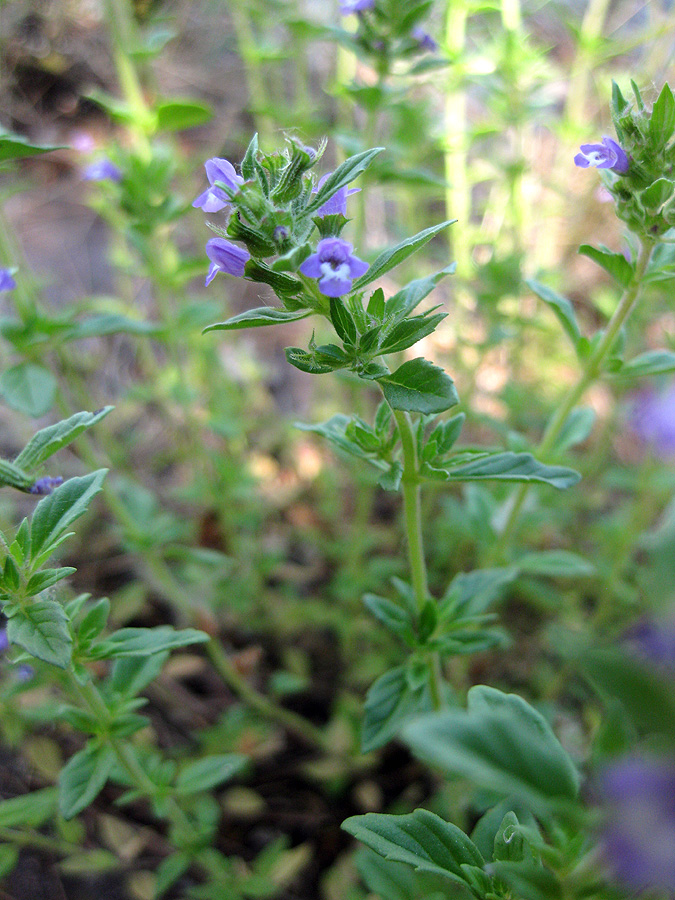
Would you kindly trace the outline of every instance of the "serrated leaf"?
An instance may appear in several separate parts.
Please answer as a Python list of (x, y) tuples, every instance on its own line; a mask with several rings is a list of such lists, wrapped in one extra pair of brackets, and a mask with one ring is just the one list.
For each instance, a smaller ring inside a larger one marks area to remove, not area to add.
[(570, 468), (559, 466), (552, 466), (541, 463), (528, 453), (517, 453), (506, 451), (492, 454), (482, 455), (477, 459), (470, 462), (442, 468), (433, 468), (427, 465), (422, 465), (421, 472), (430, 478), (449, 482), (456, 481), (492, 480), (522, 482), (538, 482), (548, 484), (558, 489), (565, 489), (577, 483), (580, 479), (580, 475)]
[(50, 495), (41, 500), (35, 509), (31, 522), (31, 547), (33, 559), (60, 539), (71, 524), (85, 512), (94, 496), (100, 492), (107, 470), (102, 469), (88, 475), (70, 479), (60, 486)]
[(409, 238), (392, 248), (386, 250), (378, 256), (367, 272), (353, 283), (352, 290), (358, 290), (362, 289), (394, 268), (426, 244), (438, 233), (458, 220), (449, 220), (431, 227)]
[(248, 764), (248, 758), (241, 754), (232, 753), (216, 756), (210, 756), (188, 764), (181, 769), (176, 780), (176, 789), (178, 794), (187, 795), (209, 790), (216, 786), (237, 776)]
[(22, 362), (6, 370), (0, 377), (0, 393), (11, 408), (35, 418), (39, 418), (49, 412), (53, 404), (57, 387), (55, 377), (43, 366), (28, 362)]
[(596, 570), (593, 564), (574, 553), (562, 550), (550, 550), (527, 553), (514, 562), (514, 566), (522, 573), (526, 574), (553, 577), (568, 577), (575, 578), (592, 576)]
[(413, 317), (399, 322), (394, 328), (387, 332), (382, 344), (378, 349), (378, 353), (382, 355), (399, 352), (412, 346), (433, 332), (447, 314), (441, 314)]
[(398, 666), (385, 673), (373, 683), (366, 696), (362, 729), (361, 748), (364, 753), (370, 752), (386, 743), (397, 734), (404, 722), (412, 716), (432, 709), (431, 701), (426, 688), (410, 689), (406, 666)]
[(541, 283), (533, 279), (526, 279), (525, 282), (533, 292), (537, 296), (550, 307), (560, 322), (575, 348), (581, 338), (581, 334), (573, 307), (569, 300)]
[(367, 169), (377, 155), (385, 149), (381, 147), (367, 150), (350, 157), (328, 176), (316, 193), (311, 203), (306, 208), (304, 213), (309, 214), (315, 212), (342, 188), (350, 183), (363, 172)]
[(315, 433), (323, 437), (339, 450), (352, 456), (369, 461), (380, 469), (388, 468), (386, 463), (378, 459), (374, 459), (356, 442), (350, 439), (348, 435), (348, 429), (353, 420), (352, 418), (341, 414), (337, 414), (325, 422), (312, 425), (295, 422), (295, 427), (301, 430)]
[(23, 608), (19, 608), (9, 620), (7, 626), (7, 633), (10, 643), (18, 645), (37, 658), (61, 668), (67, 668), (71, 660), (72, 650), (72, 640), (69, 630), (68, 617), (60, 604), (56, 601), (38, 600)]
[(476, 846), (457, 826), (445, 821), (433, 813), (423, 809), (418, 809), (411, 813), (399, 816), (373, 813), (348, 818), (342, 825), (343, 829), (386, 859), (407, 864), (420, 871), (440, 875), (452, 881), (466, 884), (467, 880), (461, 866), (468, 865), (482, 869), (484, 861)]
[(261, 307), (243, 312), (223, 322), (212, 324), (203, 329), (203, 333), (218, 330), (235, 330), (262, 327), (283, 323), (298, 321), (311, 315), (313, 311), (304, 309), (296, 311), (290, 311), (282, 308), (268, 307)]
[(48, 569), (39, 571), (30, 578), (26, 586), (26, 593), (32, 596), (38, 594), (62, 580), (77, 571), (75, 567), (62, 567), (57, 569)]
[(338, 335), (344, 343), (354, 345), (356, 341), (357, 333), (355, 322), (351, 314), (339, 297), (330, 297), (330, 317), (334, 328)]
[(403, 727), (403, 738), (421, 759), (444, 770), (448, 774), (465, 776), (475, 785), (503, 796), (513, 795), (529, 803), (543, 814), (553, 805), (576, 799), (580, 779), (570, 758), (543, 717), (519, 696), (481, 685), (469, 689), (467, 710), (450, 710), (418, 718)]
[(406, 362), (394, 372), (377, 379), (389, 404), (393, 409), (418, 412), (425, 414), (440, 413), (459, 403), (459, 399), (452, 380), (443, 370), (421, 357)]
[(323, 362), (319, 360), (314, 352), (305, 351), (301, 348), (293, 347), (285, 348), (285, 355), (288, 362), (296, 368), (306, 373), (317, 375), (329, 373), (342, 366), (333, 365), (331, 362)]
[(597, 248), (590, 245), (580, 245), (578, 253), (584, 255), (591, 259), (599, 265), (613, 277), (621, 287), (626, 288), (630, 283), (633, 277), (634, 271), (633, 267), (621, 253), (614, 253), (604, 248)]
[(90, 743), (82, 750), (75, 754), (61, 771), (58, 782), (59, 796), (59, 811), (66, 820), (72, 818), (91, 804), (107, 782), (115, 761), (115, 756), (111, 748)]
[(80, 434), (98, 422), (110, 413), (114, 407), (108, 406), (95, 412), (79, 412), (65, 420), (43, 429), (36, 433), (16, 458), (14, 463), (30, 471), (35, 469), (56, 452), (74, 440)]

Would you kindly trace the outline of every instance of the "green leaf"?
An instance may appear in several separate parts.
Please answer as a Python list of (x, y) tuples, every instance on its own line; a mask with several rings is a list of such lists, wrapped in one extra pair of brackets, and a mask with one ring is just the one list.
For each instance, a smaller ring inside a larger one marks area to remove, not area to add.
[(37, 828), (54, 817), (57, 807), (57, 792), (55, 788), (50, 787), (8, 799), (0, 801), (0, 828), (7, 828), (26, 827)]
[(470, 462), (447, 467), (442, 469), (425, 465), (421, 466), (421, 473), (432, 479), (436, 479), (448, 482), (457, 481), (491, 480), (525, 482), (539, 482), (548, 484), (558, 489), (565, 489), (577, 483), (580, 479), (580, 475), (572, 469), (560, 466), (552, 466), (541, 463), (528, 453), (517, 453), (507, 451), (483, 455)]
[(458, 220), (449, 220), (431, 227), (411, 237), (392, 248), (386, 250), (378, 256), (366, 273), (354, 282), (351, 290), (360, 290), (394, 268), (426, 244), (438, 233)]
[(315, 195), (313, 201), (305, 208), (305, 213), (309, 215), (317, 210), (342, 188), (350, 183), (363, 172), (367, 169), (377, 155), (385, 149), (380, 147), (367, 150), (350, 157), (335, 170), (325, 181)]
[(9, 844), (2, 844), (0, 847), (0, 879), (4, 878), (12, 872), (16, 866), (19, 860), (19, 848)]
[(311, 352), (295, 347), (285, 348), (285, 355), (288, 362), (296, 368), (303, 372), (316, 375), (327, 374), (345, 365), (347, 361), (333, 365), (332, 360), (326, 361), (321, 361), (317, 356), (316, 352)]
[(550, 550), (528, 553), (516, 560), (514, 564), (522, 574), (552, 577), (568, 577), (572, 578), (587, 577), (594, 575), (596, 570), (593, 564), (574, 553), (562, 550)]
[(59, 872), (72, 876), (93, 875), (108, 872), (123, 867), (124, 863), (119, 855), (103, 849), (95, 849), (81, 852), (70, 856), (58, 863)]
[(441, 369), (423, 358), (417, 358), (406, 362), (394, 372), (377, 379), (383, 391), (387, 401), (393, 409), (418, 412), (425, 414), (439, 413), (456, 405), (459, 401), (452, 379)]
[(634, 268), (621, 253), (614, 253), (605, 248), (596, 248), (590, 245), (580, 245), (578, 253), (584, 255), (593, 260), (612, 276), (618, 283), (621, 287), (626, 288), (630, 283), (633, 277), (634, 272)]
[(384, 317), (388, 325), (400, 321), (411, 313), (431, 292), (439, 281), (446, 276), (454, 273), (457, 265), (453, 264), (434, 274), (411, 282), (388, 299), (384, 308)]
[(52, 407), (56, 391), (56, 381), (53, 375), (42, 366), (27, 362), (22, 362), (6, 370), (0, 377), (0, 393), (10, 407), (34, 418), (38, 418), (46, 414)]
[(203, 329), (203, 333), (218, 330), (234, 330), (261, 327), (301, 320), (312, 314), (311, 310), (304, 309), (296, 311), (289, 311), (282, 308), (268, 307), (261, 307), (243, 312), (223, 322), (212, 324)]
[(383, 624), (393, 633), (401, 638), (411, 646), (414, 640), (413, 623), (410, 612), (399, 604), (378, 595), (368, 593), (364, 595), (363, 602), (369, 612)]
[(675, 99), (669, 86), (666, 81), (659, 96), (653, 106), (649, 124), (650, 136), (657, 151), (664, 147), (671, 139), (675, 130)]
[(67, 149), (67, 147), (60, 145), (38, 145), (19, 135), (6, 131), (0, 127), (0, 163), (10, 160), (25, 158), (53, 151), (59, 149)]
[(102, 659), (114, 659), (122, 657), (148, 656), (154, 654), (199, 643), (208, 642), (209, 637), (206, 633), (192, 628), (177, 630), (170, 626), (158, 626), (151, 628), (141, 628), (131, 627), (118, 630), (109, 637), (93, 646), (89, 651), (91, 658)]
[(475, 616), (484, 614), (490, 606), (501, 599), (506, 587), (514, 581), (517, 576), (517, 570), (510, 566), (506, 568), (476, 569), (470, 572), (461, 572), (456, 574), (447, 589), (442, 599), (439, 612), (444, 616), (451, 612), (455, 617)]
[(241, 163), (241, 170), (244, 180), (251, 180), (255, 174), (255, 162), (259, 148), (258, 133), (256, 132), (253, 136), (250, 141), (243, 159)]
[(410, 689), (405, 666), (397, 666), (378, 678), (369, 689), (365, 700), (361, 744), (364, 753), (374, 750), (388, 742), (400, 729), (403, 723), (412, 716), (431, 709), (431, 701), (425, 688)]
[(521, 697), (481, 685), (469, 689), (467, 711), (451, 710), (422, 717), (404, 726), (403, 737), (421, 759), (444, 770), (448, 774), (465, 776), (477, 786), (504, 796), (514, 795), (544, 813), (554, 804), (575, 799), (578, 792), (579, 778), (571, 759), (557, 739), (547, 721)]
[(342, 824), (342, 828), (386, 859), (410, 865), (419, 871), (440, 875), (454, 882), (468, 883), (461, 865), (468, 865), (483, 869), (484, 861), (476, 846), (458, 827), (445, 821), (433, 813), (423, 809), (418, 809), (411, 813), (399, 816), (373, 813), (349, 818)]
[(122, 657), (115, 660), (109, 680), (110, 687), (113, 692), (118, 693), (125, 697), (133, 697), (159, 675), (168, 656), (168, 650), (145, 657)]
[(59, 810), (64, 819), (70, 819), (90, 805), (103, 788), (109, 777), (115, 761), (115, 755), (111, 748), (90, 743), (85, 748), (74, 755), (60, 773), (58, 782), (59, 796)]
[(378, 355), (393, 353), (399, 352), (412, 346), (433, 332), (441, 321), (448, 315), (442, 312), (441, 314), (418, 316), (402, 320), (391, 331), (387, 331), (382, 344), (378, 349)]
[(7, 486), (16, 488), (23, 491), (27, 491), (32, 486), (34, 479), (17, 465), (4, 460), (0, 459), (0, 487)]
[(190, 99), (171, 99), (171, 100), (158, 103), (155, 107), (157, 126), (157, 131), (178, 131), (201, 125), (211, 120), (213, 116), (213, 110), (208, 104)]
[(161, 330), (161, 326), (154, 323), (130, 318), (124, 315), (116, 313), (102, 313), (89, 316), (85, 319), (72, 323), (72, 327), (67, 334), (67, 340), (72, 341), (87, 338), (115, 334), (129, 334), (142, 335), (155, 334)]
[(188, 764), (179, 772), (176, 782), (176, 789), (179, 795), (187, 795), (209, 790), (218, 785), (235, 777), (248, 765), (248, 758), (240, 754), (233, 753), (216, 756), (210, 756)]
[(39, 594), (55, 584), (59, 581), (69, 576), (77, 571), (75, 567), (61, 567), (38, 571), (30, 578), (26, 586), (26, 593), (31, 596)]
[(153, 900), (158, 900), (189, 868), (192, 862), (190, 854), (182, 852), (178, 852), (162, 860), (156, 870), (156, 874), (155, 891)]
[(100, 492), (107, 470), (102, 469), (85, 476), (70, 479), (60, 486), (50, 495), (41, 500), (35, 509), (31, 522), (31, 543), (33, 562), (40, 555), (41, 551), (46, 551), (62, 538), (71, 524), (85, 512), (94, 496)]
[(576, 349), (581, 335), (574, 310), (569, 300), (541, 283), (533, 279), (526, 279), (526, 283), (533, 293), (546, 303), (555, 314)]
[(572, 410), (565, 422), (556, 441), (555, 446), (556, 451), (561, 453), (568, 449), (581, 443), (589, 437), (596, 419), (595, 411), (589, 407), (579, 407)]
[(660, 178), (655, 181), (647, 188), (641, 192), (639, 196), (642, 204), (648, 212), (654, 214), (658, 212), (666, 201), (672, 197), (675, 189), (675, 183), (668, 179), (664, 178)]
[(80, 412), (75, 414), (67, 419), (41, 430), (34, 435), (15, 460), (16, 464), (30, 471), (34, 470), (52, 455), (75, 439), (80, 434), (98, 422), (110, 413), (114, 407), (108, 406), (95, 412)]
[(532, 862), (495, 861), (492, 865), (492, 869), (497, 877), (504, 881), (511, 891), (511, 896), (516, 897), (520, 900), (559, 900), (563, 895), (562, 886), (554, 874), (549, 870)]
[(33, 601), (29, 606), (17, 609), (16, 613), (8, 620), (7, 635), (10, 643), (17, 644), (37, 658), (61, 668), (67, 668), (71, 660), (72, 650), (72, 640), (69, 630), (69, 620), (61, 605), (54, 600)]
[(644, 353), (623, 364), (617, 372), (611, 373), (614, 377), (636, 377), (669, 373), (675, 371), (675, 353), (667, 350), (652, 350)]
[(355, 855), (356, 867), (367, 888), (381, 898), (388, 900), (448, 900), (447, 881), (440, 876), (416, 872), (407, 865), (390, 861), (365, 848), (361, 848)]
[(334, 328), (338, 335), (345, 344), (354, 345), (356, 341), (357, 334), (356, 327), (353, 317), (340, 298), (330, 297), (330, 317)]

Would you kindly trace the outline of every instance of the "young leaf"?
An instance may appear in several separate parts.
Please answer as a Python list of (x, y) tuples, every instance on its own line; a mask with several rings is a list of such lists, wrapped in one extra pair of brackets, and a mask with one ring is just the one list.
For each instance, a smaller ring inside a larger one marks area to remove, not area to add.
[(477, 786), (505, 796), (514, 795), (542, 811), (549, 809), (552, 802), (574, 800), (578, 792), (579, 778), (571, 759), (557, 739), (547, 721), (522, 698), (513, 694), (505, 694), (491, 687), (480, 685), (469, 689), (467, 710), (450, 710), (422, 717), (404, 726), (403, 733), (404, 739), (421, 759), (442, 769), (449, 774), (465, 776)]
[(373, 683), (366, 696), (362, 729), (361, 747), (364, 754), (384, 745), (397, 733), (405, 720), (421, 712), (429, 711), (432, 707), (427, 688), (410, 689), (405, 666), (397, 666), (384, 674)]
[(106, 783), (115, 762), (115, 756), (111, 748), (90, 743), (85, 748), (74, 755), (60, 773), (58, 784), (59, 792), (59, 810), (64, 819), (70, 819), (90, 805)]
[(383, 391), (387, 401), (393, 409), (429, 414), (442, 412), (457, 404), (459, 400), (452, 379), (441, 369), (421, 357), (406, 362), (394, 372), (377, 379)]
[(414, 640), (413, 623), (409, 611), (399, 604), (378, 595), (368, 593), (363, 596), (363, 603), (375, 618), (411, 646)]
[(636, 377), (669, 373), (675, 371), (675, 353), (667, 350), (652, 350), (644, 353), (623, 364), (619, 370), (612, 374), (616, 377)]
[(183, 130), (201, 125), (211, 120), (213, 116), (213, 110), (208, 104), (191, 99), (184, 100), (172, 98), (171, 100), (159, 102), (155, 107), (157, 131), (178, 131)]
[(533, 552), (525, 554), (515, 561), (514, 565), (523, 574), (551, 577), (566, 577), (571, 578), (588, 577), (594, 575), (596, 570), (593, 564), (574, 553), (562, 550), (550, 550)]
[(391, 815), (372, 813), (348, 818), (341, 827), (386, 859), (411, 865), (417, 870), (440, 875), (452, 881), (467, 884), (462, 866), (467, 865), (482, 869), (484, 865), (483, 857), (471, 840), (457, 826), (445, 821), (433, 813), (423, 809), (418, 809), (408, 815)]
[(385, 149), (381, 147), (364, 151), (349, 158), (332, 173), (326, 179), (315, 195), (313, 201), (305, 208), (305, 213), (309, 215), (317, 210), (323, 205), (343, 187), (347, 185), (367, 169), (376, 156)]
[(653, 106), (649, 124), (650, 136), (657, 151), (666, 145), (673, 136), (675, 129), (675, 99), (669, 86), (666, 81), (659, 96)]
[(188, 764), (179, 772), (176, 782), (176, 789), (179, 794), (187, 795), (209, 790), (218, 785), (238, 775), (248, 764), (248, 758), (240, 754), (233, 753), (217, 756), (209, 756)]
[(0, 828), (7, 829), (7, 828), (26, 827), (36, 828), (55, 816), (58, 801), (56, 788), (49, 787), (29, 793), (0, 801)]
[(596, 417), (595, 411), (589, 407), (577, 407), (571, 411), (555, 443), (555, 450), (560, 453), (585, 441), (589, 436), (592, 430)]
[(594, 261), (609, 273), (618, 283), (624, 289), (629, 285), (633, 277), (634, 271), (633, 265), (631, 265), (621, 253), (614, 253), (604, 248), (596, 248), (590, 245), (583, 244), (579, 248), (579, 253), (586, 256)]
[(31, 522), (31, 547), (34, 561), (42, 551), (46, 551), (63, 536), (69, 526), (85, 512), (92, 499), (101, 489), (107, 470), (102, 469), (85, 476), (70, 479), (60, 486), (50, 495), (41, 500), (35, 509)]
[(462, 481), (489, 480), (546, 483), (558, 489), (565, 489), (577, 483), (580, 479), (580, 475), (570, 468), (559, 466), (552, 466), (541, 463), (528, 453), (516, 453), (508, 451), (482, 455), (478, 459), (465, 463), (438, 469), (424, 464), (420, 471), (429, 478), (445, 481)]
[(378, 355), (382, 355), (399, 352), (412, 346), (425, 337), (434, 332), (439, 323), (448, 315), (442, 313), (434, 315), (423, 315), (402, 320), (394, 328), (387, 332), (382, 344), (378, 349)]
[(340, 298), (330, 297), (330, 317), (334, 328), (338, 335), (345, 344), (354, 345), (356, 341), (357, 334), (356, 327), (353, 317)]
[(150, 628), (123, 628), (115, 632), (109, 637), (93, 646), (89, 652), (91, 657), (97, 659), (116, 659), (122, 657), (148, 656), (170, 650), (208, 641), (209, 637), (206, 633), (192, 628), (177, 630), (170, 626), (158, 626)]
[(387, 325), (400, 321), (412, 312), (419, 304), (433, 289), (440, 280), (446, 276), (454, 273), (457, 265), (453, 264), (430, 276), (412, 281), (387, 300), (384, 312)]
[(0, 377), (0, 393), (11, 408), (35, 418), (45, 415), (51, 408), (53, 404), (56, 390), (56, 380), (49, 370), (40, 365), (27, 362), (22, 362), (6, 370)]
[(96, 412), (80, 412), (75, 414), (67, 419), (41, 430), (34, 435), (15, 460), (15, 464), (31, 471), (35, 469), (56, 452), (74, 440), (80, 434), (98, 422), (110, 413), (114, 407), (108, 406)]
[(61, 668), (67, 668), (70, 662), (72, 653), (72, 640), (68, 625), (68, 618), (63, 608), (57, 601), (33, 601), (29, 606), (17, 609), (16, 613), (8, 620), (7, 633), (10, 643), (17, 644), (37, 658)]
[(426, 244), (438, 233), (458, 220), (448, 220), (427, 229), (393, 247), (388, 249), (378, 256), (367, 272), (353, 283), (352, 290), (360, 290), (394, 268)]
[(241, 328), (262, 328), (266, 325), (277, 325), (281, 322), (297, 322), (312, 315), (312, 309), (301, 309), (293, 312), (273, 306), (261, 306), (256, 309), (248, 309), (244, 312), (223, 322), (217, 322), (213, 325), (209, 325), (201, 332), (205, 334), (209, 331), (235, 331)]
[(577, 347), (581, 334), (572, 305), (569, 300), (541, 283), (533, 279), (526, 279), (526, 283), (534, 293), (550, 307), (560, 322), (575, 348)]
[(0, 125), (0, 164), (9, 160), (19, 159), (41, 154), (58, 149), (69, 149), (62, 145), (38, 145), (19, 135), (6, 131)]

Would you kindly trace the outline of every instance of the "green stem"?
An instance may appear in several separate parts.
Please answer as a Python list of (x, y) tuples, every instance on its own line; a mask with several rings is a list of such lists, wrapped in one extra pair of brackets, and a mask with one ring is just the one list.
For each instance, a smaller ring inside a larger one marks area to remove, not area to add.
[[(545, 461), (554, 448), (557, 440), (570, 414), (588, 389), (600, 376), (603, 366), (617, 339), (619, 332), (631, 313), (638, 299), (642, 280), (655, 245), (654, 241), (644, 238), (642, 242), (634, 273), (601, 339), (593, 352), (588, 358), (578, 379), (556, 410), (549, 422), (542, 439), (535, 453)], [(494, 547), (491, 556), (492, 560), (501, 559), (512, 537), (529, 490), (529, 484), (522, 484), (515, 494), (512, 508), (501, 535)]]
[(247, 9), (248, 4), (239, 1), (229, 4), (229, 12), (235, 33), (240, 56), (244, 66), (246, 81), (251, 109), (256, 129), (260, 134), (262, 139), (272, 134), (274, 126), (268, 114), (262, 111), (270, 106), (262, 68), (260, 62), (258, 47), (258, 41), (254, 33)]
[(13, 828), (1, 827), (0, 832), (0, 842), (10, 844), (19, 847), (29, 847), (49, 853), (54, 853), (65, 856), (79, 855), (83, 852), (80, 845), (57, 839), (34, 832), (23, 832)]

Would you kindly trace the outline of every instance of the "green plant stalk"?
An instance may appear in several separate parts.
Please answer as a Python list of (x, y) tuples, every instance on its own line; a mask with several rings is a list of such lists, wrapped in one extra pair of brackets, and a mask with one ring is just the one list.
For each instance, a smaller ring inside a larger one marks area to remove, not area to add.
[(578, 41), (578, 49), (570, 71), (568, 92), (562, 118), (563, 123), (567, 126), (579, 126), (586, 121), (584, 117), (584, 109), (587, 96), (588, 78), (592, 73), (593, 63), (596, 58), (595, 51), (597, 42), (602, 38), (604, 24), (610, 4), (610, 0), (589, 0), (588, 5), (581, 24)]
[[(421, 488), (418, 471), (416, 443), (409, 417), (406, 413), (399, 410), (393, 410), (401, 442), (403, 457), (402, 489), (408, 554), (413, 590), (418, 612), (421, 614), (429, 598), (427, 573), (423, 541), (421, 503)], [(427, 661), (429, 674), (428, 682), (433, 705), (436, 710), (442, 707), (441, 695), (442, 674), (438, 653), (430, 654)]]
[(0, 831), (0, 842), (14, 845), (18, 847), (28, 847), (49, 853), (62, 855), (67, 857), (81, 854), (83, 851), (81, 845), (50, 837), (36, 832), (25, 832), (14, 828), (2, 827)]
[[(540, 443), (534, 453), (545, 461), (552, 450), (570, 414), (588, 389), (599, 377), (603, 364), (614, 346), (620, 330), (628, 319), (639, 297), (641, 284), (655, 245), (653, 240), (643, 238), (633, 277), (625, 290), (620, 302), (610, 320), (601, 340), (587, 360), (577, 381), (570, 390), (551, 418)], [(494, 546), (491, 556), (492, 560), (501, 559), (512, 537), (530, 486), (525, 483), (520, 486), (515, 494), (512, 508), (499, 539)]]
[(262, 112), (270, 106), (262, 68), (260, 64), (256, 37), (253, 31), (248, 13), (251, 4), (239, 1), (229, 4), (229, 13), (235, 34), (240, 56), (244, 66), (246, 81), (252, 113), (256, 129), (263, 139), (273, 133), (274, 125), (268, 114)]

